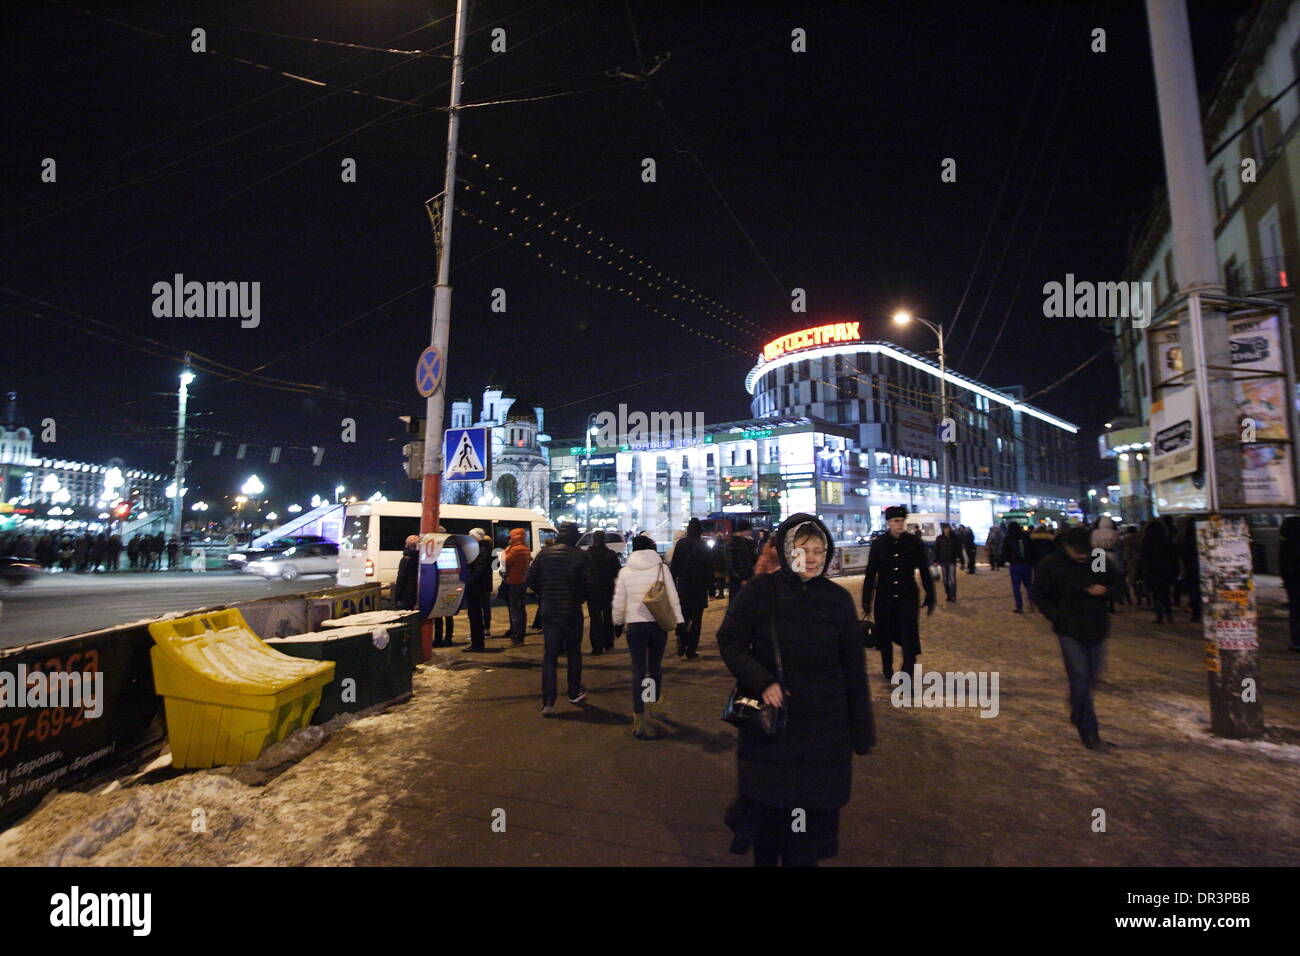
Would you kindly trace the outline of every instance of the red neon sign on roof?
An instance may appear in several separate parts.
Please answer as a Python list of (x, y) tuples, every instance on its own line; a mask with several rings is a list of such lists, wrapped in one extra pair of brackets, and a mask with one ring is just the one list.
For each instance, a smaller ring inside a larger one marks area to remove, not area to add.
[(837, 342), (860, 341), (859, 322), (829, 324), (808, 328), (773, 340), (764, 346), (763, 355), (764, 361), (771, 361), (787, 353)]

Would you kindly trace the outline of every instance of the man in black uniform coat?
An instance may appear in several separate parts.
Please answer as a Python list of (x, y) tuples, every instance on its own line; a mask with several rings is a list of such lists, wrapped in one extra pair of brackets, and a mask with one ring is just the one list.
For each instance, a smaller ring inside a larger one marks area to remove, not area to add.
[(906, 507), (895, 506), (886, 509), (885, 515), (889, 530), (874, 541), (870, 548), (864, 579), (862, 605), (866, 615), (875, 619), (875, 635), (881, 655), (884, 676), (888, 682), (893, 678), (893, 645), (897, 644), (902, 648), (904, 670), (912, 677), (916, 658), (921, 652), (919, 637), (919, 591), (916, 580), (917, 572), (925, 590), (927, 614), (932, 614), (937, 601), (926, 547), (918, 537), (905, 531)]

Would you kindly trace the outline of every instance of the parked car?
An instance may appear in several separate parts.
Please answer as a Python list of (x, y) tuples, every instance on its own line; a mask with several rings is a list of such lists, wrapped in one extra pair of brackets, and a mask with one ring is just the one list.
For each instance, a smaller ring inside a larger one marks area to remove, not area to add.
[(328, 543), (328, 539), (318, 535), (292, 535), (277, 539), (264, 547), (256, 548), (247, 547), (230, 551), (226, 557), (226, 565), (228, 569), (241, 570), (251, 561), (273, 554), (281, 553), (294, 546), (316, 543)]
[(280, 578), (288, 582), (306, 574), (335, 574), (338, 567), (339, 545), (326, 541), (316, 541), (292, 546), (284, 550), (267, 553), (248, 561), (244, 568), (244, 573), (253, 573), (269, 578)]
[[(617, 555), (621, 563), (626, 563), (629, 540), (621, 531), (605, 531), (606, 539), (606, 546)], [(592, 533), (588, 532), (580, 537), (577, 547), (582, 550), (588, 550), (592, 542)]]

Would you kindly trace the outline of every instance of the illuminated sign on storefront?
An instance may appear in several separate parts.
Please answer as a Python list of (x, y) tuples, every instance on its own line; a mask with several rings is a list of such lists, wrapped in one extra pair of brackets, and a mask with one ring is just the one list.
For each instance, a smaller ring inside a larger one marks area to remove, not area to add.
[(837, 323), (809, 328), (776, 339), (764, 345), (763, 356), (764, 361), (771, 361), (790, 352), (832, 343), (859, 341), (861, 337), (859, 332), (860, 322)]

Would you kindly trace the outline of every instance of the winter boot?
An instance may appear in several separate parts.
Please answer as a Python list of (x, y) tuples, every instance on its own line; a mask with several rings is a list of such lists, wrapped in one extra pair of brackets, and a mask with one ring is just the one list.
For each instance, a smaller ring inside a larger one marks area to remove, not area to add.
[(647, 740), (658, 739), (660, 735), (654, 724), (647, 720), (643, 714), (634, 714), (633, 721), (633, 736), (639, 740)]

